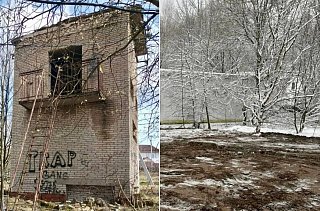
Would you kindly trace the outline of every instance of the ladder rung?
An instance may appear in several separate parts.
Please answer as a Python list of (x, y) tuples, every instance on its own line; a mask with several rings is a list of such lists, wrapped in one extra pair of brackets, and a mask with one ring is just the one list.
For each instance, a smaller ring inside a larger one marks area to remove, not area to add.
[(37, 119), (36, 122), (48, 122), (48, 119)]
[(41, 137), (48, 137), (48, 135), (33, 135), (32, 138)]
[(30, 147), (36, 147), (40, 146), (43, 147), (43, 145), (41, 144), (34, 144)]
[(47, 129), (51, 127), (48, 126), (43, 126), (39, 127), (35, 127), (35, 129)]

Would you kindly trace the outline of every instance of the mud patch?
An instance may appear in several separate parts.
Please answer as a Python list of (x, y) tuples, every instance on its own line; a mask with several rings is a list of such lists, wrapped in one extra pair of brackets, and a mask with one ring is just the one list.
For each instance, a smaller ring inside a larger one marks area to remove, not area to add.
[(165, 140), (172, 140), (168, 142), (161, 142), (161, 210), (292, 210), (320, 210), (320, 185), (319, 181), (320, 175), (320, 139), (270, 133), (257, 136), (241, 133), (197, 130), (189, 131), (185, 137), (183, 131), (179, 130), (179, 137), (172, 129), (168, 134), (166, 130), (162, 130), (160, 134), (165, 134)]

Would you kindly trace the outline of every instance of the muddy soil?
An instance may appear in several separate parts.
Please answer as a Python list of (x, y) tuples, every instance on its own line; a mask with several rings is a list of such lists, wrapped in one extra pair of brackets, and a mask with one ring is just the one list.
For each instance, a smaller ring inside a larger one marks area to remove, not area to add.
[(217, 210), (320, 210), (320, 138), (310, 138), (288, 135), (269, 133), (256, 136), (249, 134), (215, 131), (204, 131), (197, 130), (195, 136), (185, 135), (182, 128), (173, 130), (161, 130), (161, 169), (160, 179), (161, 187), (160, 198), (161, 210), (200, 210), (204, 211)]

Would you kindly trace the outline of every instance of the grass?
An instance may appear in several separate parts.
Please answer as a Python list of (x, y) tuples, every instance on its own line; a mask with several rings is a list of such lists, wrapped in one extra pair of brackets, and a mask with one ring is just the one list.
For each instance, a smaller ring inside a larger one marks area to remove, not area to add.
[(154, 185), (149, 185), (147, 178), (142, 170), (140, 173), (140, 194), (142, 201), (143, 202), (145, 206), (143, 208), (137, 209), (139, 210), (143, 210), (158, 211), (159, 209), (159, 173), (157, 172), (150, 172)]
[[(242, 120), (238, 119), (216, 119), (214, 120), (210, 120), (210, 123), (227, 123), (242, 122)], [(160, 124), (162, 125), (179, 124), (183, 124), (183, 120), (179, 119), (180, 120), (176, 119), (178, 120), (169, 120), (161, 121)], [(191, 120), (185, 120), (184, 123), (187, 124), (193, 124), (193, 121)], [(203, 121), (199, 123), (204, 124), (208, 122), (206, 121)]]

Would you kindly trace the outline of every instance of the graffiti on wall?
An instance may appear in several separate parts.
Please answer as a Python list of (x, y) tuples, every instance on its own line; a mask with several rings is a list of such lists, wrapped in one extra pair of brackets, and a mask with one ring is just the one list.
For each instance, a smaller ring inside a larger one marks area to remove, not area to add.
[(87, 168), (89, 165), (89, 160), (88, 162), (89, 158), (88, 160), (89, 155), (87, 154), (83, 154), (80, 158), (81, 166), (82, 164), (82, 169)]
[[(73, 165), (73, 159), (77, 158), (76, 157), (76, 153), (73, 151), (68, 151), (66, 155), (61, 154), (59, 151), (56, 151), (53, 157), (50, 160), (50, 155), (48, 152), (44, 161), (44, 167), (47, 168), (52, 167), (50, 168), (63, 167), (72, 167)], [(38, 163), (38, 170), (40, 170), (40, 164), (43, 158), (43, 152), (39, 152), (36, 150), (32, 150), (29, 155), (29, 172), (36, 172), (36, 167)]]
[[(72, 151), (67, 151), (67, 153), (63, 153), (56, 151), (52, 156), (48, 153), (45, 155), (44, 164), (43, 178), (41, 182), (40, 191), (44, 193), (63, 193), (57, 186), (57, 179), (68, 179), (68, 172), (59, 171), (59, 168), (69, 168), (73, 167), (74, 163), (73, 161), (77, 156), (76, 152)], [(40, 152), (36, 150), (32, 150), (29, 154), (29, 173), (35, 173), (36, 171), (40, 171), (41, 166), (41, 162), (43, 159), (44, 153), (40, 151)], [(37, 179), (35, 179), (35, 184), (37, 183)]]

